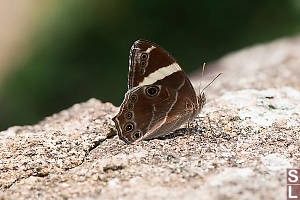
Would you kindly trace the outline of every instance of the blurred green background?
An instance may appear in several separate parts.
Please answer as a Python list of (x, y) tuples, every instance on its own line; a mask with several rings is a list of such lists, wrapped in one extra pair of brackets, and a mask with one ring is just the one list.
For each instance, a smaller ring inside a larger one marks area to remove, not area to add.
[[(23, 54), (5, 66), (6, 70), (0, 71), (2, 73), (0, 85), (0, 131), (14, 125), (33, 124), (54, 113), (71, 106), (76, 103), (82, 102), (94, 97), (104, 102), (110, 102), (119, 107), (127, 90), (127, 79), (129, 50), (133, 42), (138, 39), (147, 39), (159, 44), (169, 51), (178, 61), (188, 74), (202, 66), (203, 62), (209, 62), (217, 59), (229, 52), (234, 51), (253, 44), (269, 41), (280, 37), (294, 35), (300, 32), (300, 0), (234, 0), (222, 1), (218, 0), (204, 1), (168, 1), (154, 0), (150, 1), (132, 0), (102, 0), (98, 1), (54, 1), (37, 5), (32, 2), (35, 7), (32, 11), (38, 13), (30, 19), (34, 21), (28, 29), (23, 29), (25, 36), (26, 44), (11, 51), (14, 54)], [(17, 23), (9, 25), (17, 27)], [(1, 30), (6, 31), (3, 24)], [(6, 20), (11, 20), (8, 15)], [(6, 48), (2, 48), (3, 53)]]

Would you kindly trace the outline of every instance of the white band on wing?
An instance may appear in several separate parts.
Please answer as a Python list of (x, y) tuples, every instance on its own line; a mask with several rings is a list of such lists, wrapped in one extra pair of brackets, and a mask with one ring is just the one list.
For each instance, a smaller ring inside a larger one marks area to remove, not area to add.
[(174, 62), (174, 63), (170, 65), (159, 69), (153, 72), (146, 77), (144, 79), (142, 82), (140, 82), (138, 86), (149, 85), (154, 83), (159, 80), (161, 80), (170, 75), (178, 71), (180, 71), (182, 70), (178, 64), (179, 63)]
[(156, 48), (157, 47), (152, 46), (145, 51), (145, 52), (149, 54), (152, 50)]

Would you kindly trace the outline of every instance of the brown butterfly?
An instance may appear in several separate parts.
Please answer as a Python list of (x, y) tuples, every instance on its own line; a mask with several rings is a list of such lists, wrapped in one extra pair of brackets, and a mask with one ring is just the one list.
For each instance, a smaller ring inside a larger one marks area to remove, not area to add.
[(200, 112), (206, 101), (205, 95), (202, 91), (198, 97), (190, 81), (187, 76), (176, 61), (166, 50), (154, 43), (144, 40), (138, 40), (132, 46), (130, 52), (128, 82), (128, 90), (122, 103), (118, 114), (113, 118), (118, 132), (119, 138), (129, 144), (144, 139), (149, 139), (164, 136), (177, 129), (184, 123), (194, 118)]

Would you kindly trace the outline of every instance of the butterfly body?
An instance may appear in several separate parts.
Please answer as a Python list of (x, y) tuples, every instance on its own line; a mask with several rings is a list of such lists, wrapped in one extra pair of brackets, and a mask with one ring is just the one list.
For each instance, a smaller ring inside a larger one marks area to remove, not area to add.
[(142, 139), (149, 139), (163, 136), (175, 130), (189, 120), (193, 119), (201, 110), (205, 102), (204, 92), (198, 97), (190, 81), (187, 76), (182, 70), (174, 58), (165, 50), (159, 46), (151, 42), (143, 40), (137, 40), (131, 48), (129, 63), (128, 86), (128, 91), (125, 95), (123, 102), (120, 107), (120, 111), (113, 119), (116, 125), (119, 137), (124, 141), (129, 144)]

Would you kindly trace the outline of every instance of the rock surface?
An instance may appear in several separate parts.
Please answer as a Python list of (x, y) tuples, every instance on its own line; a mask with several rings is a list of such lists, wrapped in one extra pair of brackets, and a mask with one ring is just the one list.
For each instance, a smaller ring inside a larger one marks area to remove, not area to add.
[[(207, 91), (208, 101), (200, 115), (195, 120), (191, 129), (181, 129), (169, 137), (140, 142), (133, 145), (127, 145), (117, 138), (111, 119), (119, 110), (111, 104), (92, 99), (85, 103), (77, 104), (70, 108), (47, 118), (35, 126), (12, 127), (0, 133), (0, 199), (159, 199), (275, 199), (285, 199), (286, 191), (286, 168), (300, 168), (300, 37), (294, 37), (252, 47), (227, 56), (212, 64), (216, 72), (225, 72)], [(195, 73), (191, 80), (196, 84), (202, 81), (200, 73)]]

